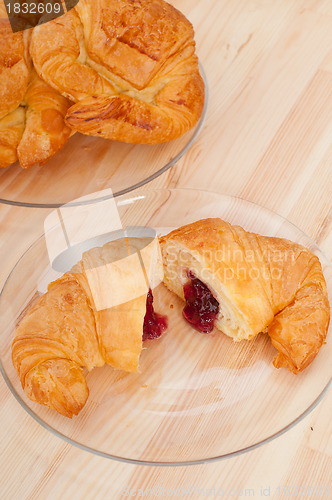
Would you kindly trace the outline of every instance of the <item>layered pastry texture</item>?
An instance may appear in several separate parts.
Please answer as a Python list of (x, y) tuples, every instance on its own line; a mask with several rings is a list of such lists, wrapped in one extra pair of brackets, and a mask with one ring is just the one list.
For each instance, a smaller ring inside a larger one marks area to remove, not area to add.
[(172, 140), (184, 134), (196, 124), (203, 110), (204, 98), (204, 84), (199, 71), (198, 61), (195, 51), (194, 32), (191, 23), (176, 9), (162, 0), (80, 0), (77, 6), (63, 17), (35, 28), (32, 36), (31, 55), (39, 76), (64, 96), (77, 103), (67, 111), (66, 123), (73, 129), (82, 133), (130, 143), (154, 144)]
[(330, 310), (326, 286), (319, 259), (307, 249), (288, 240), (262, 236), (247, 232), (239, 226), (233, 226), (219, 219), (205, 219), (180, 228), (160, 239), (164, 265), (164, 284), (187, 303), (183, 314), (195, 326), (203, 332), (207, 322), (210, 331), (209, 322), (236, 341), (249, 340), (261, 332), (266, 330), (278, 352), (273, 364), (278, 368), (285, 367), (295, 373), (302, 371), (312, 362), (325, 340), (330, 318)]
[(126, 238), (111, 242), (101, 247), (94, 248), (83, 254), (82, 260), (69, 272), (50, 284), (46, 293), (30, 308), (18, 327), (12, 345), (12, 360), (24, 390), (30, 399), (51, 408), (68, 417), (78, 414), (86, 402), (89, 392), (85, 377), (84, 369), (89, 371), (106, 363), (115, 368), (130, 372), (136, 372), (139, 367), (139, 360), (144, 340), (158, 338), (167, 329), (167, 319), (154, 311), (152, 289), (161, 282), (163, 269), (157, 240), (149, 238)]
[(44, 164), (58, 152), (66, 143), (73, 132), (65, 123), (65, 116), (72, 103), (38, 77), (32, 66), (29, 54), (30, 31), (13, 33), (2, 4), (0, 4), (0, 168), (4, 168), (14, 163), (18, 160), (23, 168), (28, 168), (36, 164)]

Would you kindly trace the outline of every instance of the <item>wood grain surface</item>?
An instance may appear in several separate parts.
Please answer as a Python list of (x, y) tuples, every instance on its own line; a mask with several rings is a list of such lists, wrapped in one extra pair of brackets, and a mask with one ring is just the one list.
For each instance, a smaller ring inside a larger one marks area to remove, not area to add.
[[(209, 109), (204, 127), (198, 140), (177, 165), (151, 183), (148, 187), (187, 187), (211, 190), (242, 197), (276, 211), (298, 226), (314, 239), (328, 257), (332, 258), (332, 4), (329, 0), (171, 0), (173, 4), (184, 12), (195, 25), (198, 52), (208, 78), (210, 93)], [(332, 496), (332, 395), (331, 391), (310, 415), (281, 437), (251, 452), (219, 462), (187, 467), (148, 467), (121, 463), (96, 456), (65, 443), (45, 430), (22, 409), (0, 376), (0, 497), (6, 499), (122, 499), (145, 493), (145, 498), (236, 498), (248, 497), (291, 498), (324, 498)], [(0, 208), (0, 281), (2, 285), (17, 259), (43, 231), (44, 219), (51, 210), (13, 207), (2, 204)]]

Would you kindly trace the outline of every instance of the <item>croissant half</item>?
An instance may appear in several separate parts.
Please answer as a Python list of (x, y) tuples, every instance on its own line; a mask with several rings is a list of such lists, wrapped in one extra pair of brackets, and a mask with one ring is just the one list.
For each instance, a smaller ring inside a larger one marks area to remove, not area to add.
[(84, 405), (88, 396), (88, 389), (82, 367), (90, 369), (96, 366), (102, 366), (104, 361), (100, 353), (97, 339), (94, 314), (85, 292), (75, 274), (67, 273), (60, 279), (50, 285), (47, 293), (40, 298), (29, 311), (18, 327), (12, 346), (12, 358), (14, 366), (18, 373), (24, 390), (30, 399), (50, 407), (62, 414), (70, 417), (79, 412)]
[(206, 219), (185, 226), (160, 239), (164, 265), (164, 284), (181, 298), (185, 300), (184, 287), (191, 279), (196, 278), (205, 284), (219, 305), (219, 311), (216, 317), (215, 326), (236, 341), (250, 339), (267, 328), (271, 341), (279, 352), (273, 363), (278, 368), (284, 366), (294, 373), (300, 372), (311, 363), (325, 340), (329, 323), (330, 311), (326, 286), (319, 260), (314, 254), (304, 247), (284, 239), (262, 236), (244, 231), (240, 226), (233, 226), (219, 219)]
[(17, 149), (22, 138), (25, 126), (25, 109), (22, 107), (18, 107), (17, 109), (0, 119), (0, 168), (4, 168), (14, 163), (18, 160)]
[[(143, 331), (148, 334), (152, 326), (158, 327), (158, 317), (154, 315), (153, 309), (147, 307), (147, 295), (149, 287), (156, 285), (155, 276), (161, 283), (162, 277), (162, 263), (157, 251), (156, 240), (151, 241), (144, 238), (130, 238), (111, 242), (100, 248), (95, 248), (85, 253), (81, 261), (68, 273), (49, 285), (47, 293), (40, 297), (27, 313), (17, 328), (12, 345), (12, 360), (24, 390), (30, 399), (51, 408), (68, 417), (78, 414), (85, 404), (89, 393), (83, 368), (89, 371), (106, 363), (117, 369), (133, 372), (138, 370), (140, 356), (142, 349)], [(157, 338), (165, 329), (165, 325), (161, 325)], [(145, 325), (146, 318), (150, 320), (150, 325)]]
[(198, 61), (195, 51), (194, 33), (191, 23), (176, 9), (162, 0), (81, 0), (75, 8), (60, 18), (38, 27), (32, 33), (31, 54), (38, 73), (45, 81), (63, 95), (77, 103), (68, 110), (66, 121), (71, 128), (82, 133), (130, 143), (155, 144), (175, 139), (189, 130), (196, 124), (202, 112), (204, 103), (204, 84), (199, 71)]

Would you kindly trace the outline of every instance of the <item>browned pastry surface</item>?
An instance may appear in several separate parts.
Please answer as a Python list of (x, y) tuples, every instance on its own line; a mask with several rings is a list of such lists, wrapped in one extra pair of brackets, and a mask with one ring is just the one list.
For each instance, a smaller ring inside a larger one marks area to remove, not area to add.
[(37, 72), (51, 86), (76, 103), (67, 113), (67, 122), (73, 129), (83, 133), (131, 143), (157, 143), (175, 139), (194, 126), (202, 113), (204, 101), (204, 84), (200, 74), (196, 55), (193, 28), (189, 21), (177, 10), (162, 0), (81, 0), (75, 9), (58, 19), (36, 28), (32, 36), (31, 53)]
[(146, 311), (146, 301), (148, 286), (142, 270), (142, 265), (136, 251), (144, 246), (141, 254), (148, 276), (150, 267), (155, 271), (156, 257), (154, 253), (156, 239), (147, 241), (133, 238), (113, 241), (100, 248), (94, 248), (83, 254), (82, 260), (68, 273), (49, 285), (48, 290), (27, 312), (18, 327), (12, 345), (12, 359), (24, 390), (30, 399), (51, 408), (68, 417), (78, 414), (83, 407), (89, 393), (82, 367), (89, 370), (107, 363), (115, 368), (131, 372), (138, 372), (139, 360), (142, 349), (143, 322)]
[(0, 168), (6, 167), (19, 160), (22, 168), (29, 168), (36, 164), (41, 165), (45, 163), (64, 147), (73, 132), (66, 124), (64, 118), (71, 102), (40, 79), (34, 70), (32, 70), (28, 87), (22, 104), (12, 112), (0, 119)]
[(186, 271), (191, 270), (210, 290), (219, 303), (220, 311), (216, 324), (219, 329), (236, 340), (249, 339), (268, 328), (268, 332), (273, 344), (279, 352), (273, 363), (278, 368), (284, 366), (294, 373), (300, 372), (310, 364), (325, 341), (330, 317), (330, 310), (325, 282), (319, 259), (309, 250), (288, 240), (262, 236), (247, 232), (238, 226), (233, 226), (219, 219), (206, 219), (188, 225), (174, 231), (160, 240), (163, 256), (165, 276), (164, 281), (169, 289), (184, 299), (183, 285), (188, 279)]
[(22, 107), (18, 107), (17, 109), (0, 119), (0, 168), (4, 168), (16, 162), (18, 158), (17, 155), (17, 148), (22, 138), (25, 126), (25, 109)]
[(50, 285), (47, 293), (40, 298), (29, 311), (18, 327), (12, 347), (12, 359), (21, 381), (23, 387), (29, 398), (54, 409), (66, 416), (77, 414), (84, 405), (88, 396), (88, 391), (82, 367), (91, 369), (95, 366), (102, 366), (104, 362), (99, 350), (95, 327), (94, 315), (85, 293), (74, 274), (67, 273), (60, 279)]
[(4, 5), (0, 2), (0, 118), (14, 111), (22, 102), (27, 89), (30, 77), (30, 65), (28, 51), (28, 47), (30, 32), (25, 32), (13, 33), (4, 9)]
[[(181, 13), (162, 0), (96, 0), (81, 0), (77, 7), (58, 19), (40, 26), (33, 30), (32, 43), (30, 41), (32, 30), (13, 34), (2, 2), (0, 2), (0, 168), (7, 167), (19, 159), (21, 166), (26, 169), (35, 164), (43, 164), (61, 149), (74, 131), (132, 143), (160, 143), (178, 137), (194, 126), (201, 114), (204, 101), (204, 85), (199, 72), (192, 26)], [(32, 54), (40, 79), (35, 73), (31, 66), (29, 50)]]
[(17, 152), (20, 163), (23, 168), (28, 168), (38, 163), (41, 165), (45, 163), (64, 147), (72, 133), (72, 131), (65, 123), (64, 119), (71, 102), (60, 94), (38, 77), (37, 73), (34, 70), (31, 75), (31, 79), (24, 99), (26, 107), (26, 121), (23, 136), (19, 144)]
[(29, 55), (29, 45), (31, 30), (27, 30), (23, 32), (13, 33), (7, 17), (3, 2), (0, 0), (0, 168), (4, 168), (19, 160), (23, 168), (28, 168), (35, 164), (43, 164), (57, 153), (66, 143), (73, 132), (65, 123), (64, 119), (68, 109), (72, 103), (39, 78), (32, 66)]

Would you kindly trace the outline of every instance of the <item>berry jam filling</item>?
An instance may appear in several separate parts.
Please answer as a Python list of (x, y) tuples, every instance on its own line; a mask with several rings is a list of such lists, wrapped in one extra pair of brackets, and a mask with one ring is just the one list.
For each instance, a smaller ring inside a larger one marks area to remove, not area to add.
[(184, 286), (184, 294), (186, 302), (186, 305), (183, 311), (183, 314), (186, 320), (197, 330), (203, 333), (210, 333), (214, 327), (214, 323), (219, 312), (219, 303), (213, 296), (211, 292), (206, 285), (197, 278), (195, 276), (192, 272), (188, 271), (187, 274), (189, 281)]
[(147, 295), (146, 306), (146, 312), (143, 325), (143, 333), (142, 340), (144, 341), (148, 339), (155, 339), (160, 337), (164, 331), (166, 331), (168, 324), (167, 317), (159, 314), (154, 311), (153, 304), (153, 296), (152, 291), (150, 288)]

